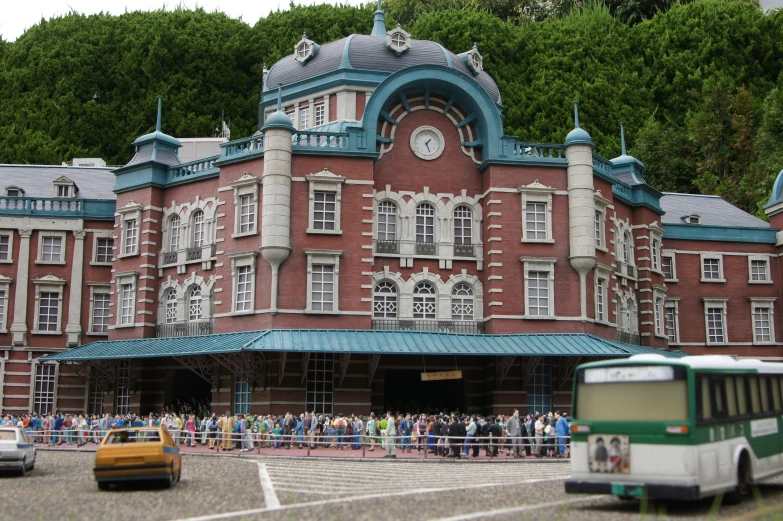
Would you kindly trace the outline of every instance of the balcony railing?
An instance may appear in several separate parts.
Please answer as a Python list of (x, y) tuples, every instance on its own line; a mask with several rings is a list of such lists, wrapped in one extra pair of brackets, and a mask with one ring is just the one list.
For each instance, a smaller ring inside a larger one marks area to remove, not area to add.
[(216, 257), (217, 246), (216, 243), (212, 243), (214, 244), (211, 244), (210, 253), (210, 257), (212, 258)]
[(459, 257), (475, 257), (475, 245), (471, 243), (463, 243), (461, 244), (454, 244), (454, 256)]
[(165, 265), (171, 264), (175, 264), (177, 261), (177, 252), (175, 251), (171, 251), (167, 252), (163, 252), (162, 258), (163, 257), (162, 263)]
[(213, 334), (213, 321), (199, 321), (197, 322), (192, 322), (165, 324), (157, 324), (155, 330), (155, 334), (157, 338), (175, 337), (198, 336)]
[(372, 319), (372, 330), (379, 330), (412, 331), (438, 332), (442, 332), (468, 334), (483, 334), (484, 331), (483, 322), (473, 321), (460, 321), (454, 320), (450, 321), (434, 320), (410, 319)]
[(376, 240), (376, 253), (381, 254), (399, 254), (400, 240)]
[(186, 261), (194, 261), (201, 260), (202, 256), (202, 247), (198, 246), (199, 247), (191, 247), (187, 248), (186, 253)]
[(641, 337), (638, 333), (634, 333), (623, 331), (617, 330), (617, 340), (624, 343), (634, 345), (641, 345)]
[(616, 259), (615, 264), (615, 270), (617, 274), (631, 278), (636, 278), (636, 271), (635, 266), (621, 261)]
[(634, 278), (635, 278), (636, 275), (634, 274), (636, 273), (635, 268), (633, 265), (626, 264), (626, 272), (629, 277)]
[(115, 200), (103, 200), (72, 198), (17, 197), (0, 196), (0, 215), (19, 215), (47, 217), (108, 219), (114, 219), (114, 213), (116, 204)]
[(437, 243), (431, 242), (418, 242), (418, 240), (415, 244), (415, 253), (418, 255), (437, 255)]

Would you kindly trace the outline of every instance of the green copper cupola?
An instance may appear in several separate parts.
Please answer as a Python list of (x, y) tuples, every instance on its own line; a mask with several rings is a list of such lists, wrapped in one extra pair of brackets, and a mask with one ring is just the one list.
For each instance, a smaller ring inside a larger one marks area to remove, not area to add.
[(588, 132), (581, 128), (579, 122), (578, 101), (574, 101), (574, 121), (575, 127), (567, 136), (565, 142), (566, 146), (581, 144), (584, 145), (588, 145), (594, 148), (595, 146)]

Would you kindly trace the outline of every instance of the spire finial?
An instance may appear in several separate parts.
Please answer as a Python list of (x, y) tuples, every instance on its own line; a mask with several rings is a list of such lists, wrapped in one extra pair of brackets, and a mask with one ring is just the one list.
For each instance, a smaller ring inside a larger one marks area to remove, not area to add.
[(578, 109), (578, 101), (573, 101), (574, 107), (574, 118), (575, 128), (580, 128), (579, 118)]
[(161, 131), (162, 115), (162, 95), (159, 95), (158, 97), (157, 114), (156, 131)]
[(382, 12), (381, 0), (378, 0), (377, 7), (374, 16), (374, 24), (371, 36), (381, 36), (385, 37), (386, 35), (385, 17), (383, 11)]
[(381, 0), (378, 0), (377, 5), (377, 11), (382, 11)]
[(627, 155), (626, 152), (626, 145), (624, 133), (624, 123), (620, 121), (621, 139), (621, 155), (623, 156)]
[(277, 111), (282, 112), (282, 83), (278, 83), (278, 94), (277, 107)]

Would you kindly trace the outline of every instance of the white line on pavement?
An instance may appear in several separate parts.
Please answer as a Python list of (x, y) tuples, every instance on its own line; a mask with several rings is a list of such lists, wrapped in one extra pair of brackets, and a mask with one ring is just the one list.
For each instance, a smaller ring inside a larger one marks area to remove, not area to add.
[(259, 477), (262, 490), (264, 495), (266, 508), (269, 509), (279, 509), (281, 505), (276, 493), (271, 479), (264, 463), (258, 462)]
[(566, 500), (554, 502), (530, 505), (485, 511), (475, 513), (445, 518), (437, 518), (433, 521), (470, 521), (495, 516), (555, 507), (586, 502), (592, 502), (607, 496), (589, 496), (576, 499)]

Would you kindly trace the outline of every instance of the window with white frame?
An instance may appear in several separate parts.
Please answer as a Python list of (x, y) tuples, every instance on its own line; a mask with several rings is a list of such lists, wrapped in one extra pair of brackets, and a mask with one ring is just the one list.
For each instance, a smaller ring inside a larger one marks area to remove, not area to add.
[(251, 390), (249, 383), (235, 375), (234, 378), (234, 414), (246, 414), (250, 412)]
[(660, 254), (660, 239), (656, 238), (652, 238), (651, 243), (651, 260), (652, 270), (656, 271), (660, 271), (661, 267)]
[(179, 215), (175, 215), (170, 218), (169, 225), (169, 252), (174, 252), (178, 251), (180, 244), (180, 236), (181, 220)]
[(114, 239), (109, 237), (96, 237), (95, 242), (95, 249), (94, 262), (102, 264), (111, 264), (113, 255)]
[(626, 231), (623, 236), (623, 246), (622, 250), (623, 258), (623, 262), (628, 265), (634, 265), (634, 258), (633, 254), (634, 246), (633, 239), (632, 235), (630, 231)]
[(259, 178), (248, 173), (245, 173), (237, 180), (229, 184), (234, 190), (234, 206), (235, 210), (234, 229), (233, 237), (239, 237), (258, 233), (257, 218), (259, 186), (260, 182)]
[(519, 259), (524, 263), (525, 305), (525, 314), (531, 317), (551, 317), (555, 315), (554, 310), (554, 265), (557, 260), (553, 258), (523, 257)]
[(454, 244), (472, 244), (472, 209), (465, 205), (459, 205), (454, 210)]
[(62, 176), (54, 180), (54, 189), (55, 197), (60, 198), (68, 198), (75, 197), (77, 189), (73, 181), (65, 176)]
[(89, 366), (90, 377), (88, 379), (89, 383), (88, 400), (88, 408), (87, 413), (91, 415), (102, 415), (103, 413), (104, 402), (103, 383), (103, 379), (94, 366)]
[(555, 189), (541, 184), (537, 180), (532, 183), (518, 188), (522, 198), (522, 242), (553, 242), (552, 227), (552, 212), (553, 196)]
[(38, 262), (43, 263), (65, 263), (65, 234), (62, 232), (49, 232), (41, 231), (39, 234), (39, 253)]
[(12, 262), (12, 248), (13, 232), (9, 231), (0, 231), (0, 262)]
[(541, 413), (552, 410), (552, 391), (551, 372), (552, 366), (550, 357), (542, 357), (534, 369), (530, 378), (527, 384), (527, 407), (529, 415), (535, 412)]
[(315, 117), (315, 126), (319, 126), (325, 124), (325, 104), (322, 102), (314, 105)]
[(397, 222), (398, 208), (396, 204), (390, 201), (383, 201), (378, 204), (377, 217), (377, 241), (393, 241), (397, 240)]
[(768, 256), (758, 255), (749, 255), (748, 259), (749, 275), (748, 284), (767, 284), (772, 283), (770, 273), (770, 265)]
[(36, 311), (35, 322), (35, 329), (32, 333), (43, 334), (61, 334), (62, 298), (66, 281), (49, 274), (44, 277), (32, 281), (35, 287), (35, 306)]
[(5, 332), (6, 330), (6, 320), (7, 316), (6, 313), (8, 293), (7, 286), (0, 286), (0, 331)]
[(103, 334), (108, 333), (111, 295), (109, 286), (91, 286), (91, 319), (89, 331), (95, 334)]
[(601, 270), (603, 271), (596, 271), (595, 282), (595, 320), (601, 322), (608, 322), (607, 306), (608, 292), (608, 272)]
[(638, 320), (636, 304), (632, 297), (629, 295), (625, 296), (619, 295), (617, 299), (618, 326), (618, 330), (628, 333), (634, 334), (638, 333)]
[(727, 337), (726, 323), (727, 309), (727, 299), (703, 299), (704, 305), (706, 334), (707, 344), (724, 344), (728, 342)]
[(678, 305), (678, 300), (667, 299), (665, 305), (666, 334), (668, 338), (669, 343), (679, 343)]
[(135, 294), (134, 289), (134, 285), (130, 283), (120, 285), (120, 304), (119, 325), (130, 325), (134, 323), (133, 310), (134, 312), (134, 300)]
[(176, 291), (173, 289), (169, 289), (166, 294), (165, 305), (165, 324), (174, 324), (177, 320), (177, 309), (178, 305)]
[(701, 254), (701, 282), (725, 282), (723, 271), (722, 254)]
[(129, 360), (121, 360), (119, 365), (115, 393), (115, 413), (124, 416), (129, 413), (130, 403), (130, 375)]
[(299, 115), (300, 113), (300, 117), (298, 129), (305, 129), (309, 127), (309, 114), (310, 116), (309, 108), (300, 108)]
[(466, 283), (459, 283), (454, 286), (451, 297), (451, 312), (452, 320), (459, 321), (472, 321), (474, 318), (474, 296), (472, 287)]
[(9, 186), (7, 187), (6, 188), (6, 196), (9, 197), (21, 197), (25, 194), (24, 190), (18, 187), (14, 186)]
[(330, 264), (312, 264), (310, 269), (311, 285), (310, 297), (311, 305), (310, 309), (314, 311), (331, 311), (335, 310), (335, 279), (334, 266)]
[(138, 222), (135, 218), (122, 221), (124, 225), (123, 230), (123, 255), (134, 255), (138, 253), (138, 239), (139, 237)]
[(70, 187), (66, 185), (60, 185), (56, 186), (57, 191), (57, 195), (55, 195), (59, 198), (63, 198), (70, 197)]
[(333, 404), (334, 366), (333, 354), (329, 353), (312, 353), (308, 362), (306, 390), (306, 411), (313, 411), (317, 414), (332, 414)]
[(398, 293), (396, 285), (388, 281), (381, 281), (375, 285), (373, 293), (373, 318), (384, 319), (396, 319), (398, 310)]
[(341, 234), (341, 201), (342, 185), (346, 178), (331, 172), (326, 169), (317, 173), (305, 176), (309, 186), (309, 219), (307, 233), (336, 234)]
[(255, 278), (255, 266), (257, 251), (249, 251), (229, 254), (232, 263), (233, 313), (243, 313), (252, 312), (254, 308)]
[(197, 321), (201, 320), (203, 315), (202, 310), (202, 305), (203, 301), (202, 296), (202, 289), (198, 286), (194, 286), (190, 291), (188, 303), (188, 321)]
[(56, 372), (56, 364), (49, 364), (41, 363), (36, 365), (33, 401), (33, 411), (42, 414), (46, 414), (55, 412)]
[(428, 203), (424, 203), (417, 206), (415, 214), (416, 218), (416, 242), (421, 243), (435, 243), (435, 210), (434, 206)]
[(603, 233), (602, 212), (597, 210), (596, 209), (594, 217), (594, 235), (596, 247), (603, 247)]
[(675, 253), (673, 252), (669, 253), (664, 251), (662, 258), (662, 271), (666, 282), (677, 282), (676, 272)]
[(664, 298), (661, 296), (656, 296), (654, 300), (654, 322), (655, 332), (656, 336), (664, 336)]
[(199, 248), (206, 244), (205, 239), (205, 213), (201, 210), (196, 210), (193, 214), (192, 218), (193, 222), (193, 242), (192, 240), (193, 247)]
[(768, 343), (775, 343), (774, 320), (774, 304), (775, 298), (750, 298), (753, 327), (753, 342), (757, 344)]
[(437, 292), (434, 286), (427, 282), (420, 282), (414, 287), (413, 296), (413, 318), (418, 319), (433, 320), (437, 318), (437, 309), (436, 305), (437, 297)]

